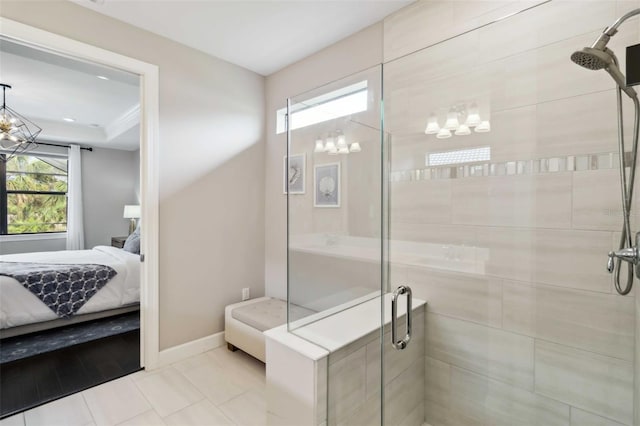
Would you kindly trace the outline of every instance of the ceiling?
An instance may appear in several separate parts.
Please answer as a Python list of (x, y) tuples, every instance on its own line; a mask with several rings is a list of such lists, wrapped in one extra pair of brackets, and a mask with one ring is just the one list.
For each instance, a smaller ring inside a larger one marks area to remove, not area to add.
[[(37, 140), (70, 143), (77, 143), (87, 146), (116, 149), (135, 150), (139, 148), (139, 76), (126, 72), (70, 58), (39, 49), (0, 39), (0, 82), (11, 85), (12, 89), (6, 92), (6, 105), (24, 116), (43, 129)], [(70, 122), (64, 118), (75, 120)]]
[(101, 13), (173, 40), (266, 76), (330, 45), (380, 20), (415, 0), (301, 0), (293, 1), (269, 0), (255, 1), (233, 0), (171, 0), (159, 1), (137, 0), (71, 0), (76, 3)]

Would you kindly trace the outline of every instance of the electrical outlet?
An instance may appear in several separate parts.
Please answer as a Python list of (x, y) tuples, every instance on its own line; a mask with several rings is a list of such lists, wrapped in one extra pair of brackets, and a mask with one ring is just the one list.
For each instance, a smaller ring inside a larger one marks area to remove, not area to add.
[(244, 301), (249, 299), (250, 297), (250, 289), (248, 288), (243, 288), (242, 291), (242, 300)]

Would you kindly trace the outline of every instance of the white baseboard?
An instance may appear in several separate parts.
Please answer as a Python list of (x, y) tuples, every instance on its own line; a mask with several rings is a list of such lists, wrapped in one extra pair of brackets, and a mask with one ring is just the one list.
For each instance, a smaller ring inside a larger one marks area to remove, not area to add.
[(158, 363), (156, 367), (162, 367), (202, 353), (224, 345), (225, 343), (224, 332), (220, 332), (196, 340), (160, 351), (158, 357)]

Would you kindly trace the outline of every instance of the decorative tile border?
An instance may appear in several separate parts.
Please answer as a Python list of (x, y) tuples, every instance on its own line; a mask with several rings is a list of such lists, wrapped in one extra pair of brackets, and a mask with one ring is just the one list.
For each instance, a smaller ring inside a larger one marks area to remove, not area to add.
[[(574, 156), (554, 157), (532, 160), (520, 160), (494, 163), (488, 162), (451, 166), (429, 167), (421, 169), (394, 171), (390, 173), (390, 182), (430, 180), (441, 179), (454, 179), (471, 177), (494, 176), (527, 175), (573, 171), (619, 169), (619, 155), (616, 151), (609, 153), (589, 154)], [(625, 163), (629, 164), (631, 160), (631, 153), (627, 152), (625, 156)]]

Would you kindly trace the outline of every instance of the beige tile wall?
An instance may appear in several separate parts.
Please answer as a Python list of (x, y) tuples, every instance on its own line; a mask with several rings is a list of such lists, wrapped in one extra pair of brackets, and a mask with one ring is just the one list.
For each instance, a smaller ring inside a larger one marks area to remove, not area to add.
[[(384, 360), (384, 395), (385, 417), (384, 424), (391, 425), (420, 426), (425, 422), (425, 395), (425, 316), (424, 305), (414, 309), (412, 340), (404, 351), (396, 351), (390, 344), (390, 329), (386, 329), (383, 338), (384, 357), (381, 357), (380, 331), (375, 331), (330, 354), (328, 360), (328, 406), (327, 413), (329, 425), (370, 425), (379, 423), (380, 417), (382, 382), (380, 377), (382, 369), (381, 360)], [(398, 319), (400, 324), (404, 324), (404, 315)]]
[[(425, 419), (430, 425), (632, 425), (636, 298), (617, 296), (606, 268), (606, 253), (615, 247), (621, 225), (618, 169), (597, 169), (582, 165), (565, 171), (440, 179), (407, 179), (392, 182), (390, 200), (391, 239), (453, 246), (479, 247), (489, 253), (480, 272), (474, 274), (414, 266), (406, 267), (406, 277), (416, 296), (427, 300), (425, 355)], [(573, 51), (591, 44), (604, 27), (620, 15), (640, 5), (639, 1), (576, 1), (554, 0), (499, 22), (459, 35), (497, 18), (540, 2), (490, 1), (423, 1), (418, 1), (387, 18), (384, 23), (385, 91), (385, 126), (392, 134), (392, 172), (425, 169), (425, 154), (490, 145), (491, 163), (568, 156), (592, 155), (616, 152), (615, 86), (607, 73), (582, 70), (568, 60)], [(475, 99), (482, 100), (481, 113), (490, 114), (492, 132), (441, 140), (423, 133), (430, 111)], [(640, 18), (622, 28), (609, 44), (624, 63), (624, 47), (640, 41)], [(637, 202), (631, 216), (636, 226), (638, 214)], [(627, 112), (626, 124), (632, 123), (632, 116)]]

